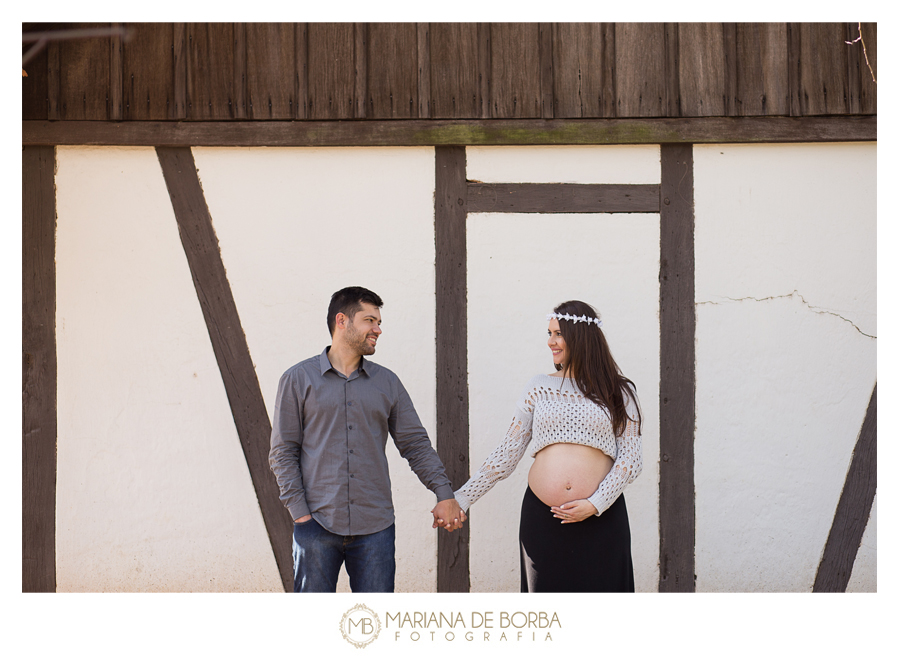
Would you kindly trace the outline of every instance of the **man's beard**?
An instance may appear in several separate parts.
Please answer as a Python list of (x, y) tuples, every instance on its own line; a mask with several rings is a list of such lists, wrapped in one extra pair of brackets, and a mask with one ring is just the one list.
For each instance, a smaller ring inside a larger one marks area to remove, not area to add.
[(375, 353), (375, 346), (368, 343), (369, 333), (360, 332), (351, 321), (346, 337), (348, 345), (356, 350), (361, 355), (370, 355)]

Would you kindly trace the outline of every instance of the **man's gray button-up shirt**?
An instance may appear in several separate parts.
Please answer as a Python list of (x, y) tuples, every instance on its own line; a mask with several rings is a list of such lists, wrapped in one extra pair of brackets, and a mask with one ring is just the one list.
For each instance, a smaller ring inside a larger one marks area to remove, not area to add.
[(357, 370), (347, 377), (332, 367), (326, 350), (290, 368), (280, 379), (274, 410), (269, 463), (279, 485), (281, 499), (295, 520), (310, 513), (326, 530), (341, 535), (370, 534), (385, 529), (394, 522), (391, 488), (385, 446), (389, 432), (399, 451), (423, 484), (436, 494), (438, 501), (453, 498), (453, 490), (441, 462), (433, 448), (403, 385), (393, 372), (363, 357)]

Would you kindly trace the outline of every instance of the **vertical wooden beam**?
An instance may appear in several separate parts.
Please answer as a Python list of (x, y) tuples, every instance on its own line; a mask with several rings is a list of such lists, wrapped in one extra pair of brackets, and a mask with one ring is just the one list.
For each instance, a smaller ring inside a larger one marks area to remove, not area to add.
[(57, 358), (55, 336), (56, 292), (55, 251), (56, 215), (55, 196), (55, 146), (25, 146), (22, 155), (23, 212), (22, 219), (22, 402), (22, 592), (54, 592), (56, 588), (55, 537), (57, 456)]
[[(436, 337), (437, 361), (437, 450), (454, 488), (461, 487), (469, 477), (469, 438), (468, 417), (466, 231), (467, 200), (465, 146), (446, 146), (435, 148)], [(469, 592), (469, 522), (461, 529), (451, 533), (438, 529), (438, 592)]]
[(856, 558), (869, 517), (876, 492), (877, 478), (877, 384), (873, 389), (867, 411), (853, 453), (852, 458), (819, 566), (813, 588), (813, 592), (845, 592), (850, 579)]
[(659, 495), (660, 565), (659, 592), (695, 592), (695, 501), (694, 478), (695, 374), (694, 215), (692, 144), (662, 144), (661, 150), (660, 223), (660, 472)]
[(271, 427), (238, 313), (226, 275), (213, 225), (200, 183), (190, 147), (156, 147), (192, 277), (231, 409), (236, 427), (277, 565), (286, 591), (293, 590), (292, 543), (292, 520), (280, 501), (278, 487), (268, 465), (268, 456)]

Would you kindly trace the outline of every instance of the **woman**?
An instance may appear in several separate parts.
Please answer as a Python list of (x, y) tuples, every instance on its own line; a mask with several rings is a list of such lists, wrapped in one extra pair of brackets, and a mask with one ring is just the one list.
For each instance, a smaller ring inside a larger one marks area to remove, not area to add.
[(640, 430), (641, 418), (633, 383), (620, 372), (610, 352), (595, 310), (583, 301), (568, 301), (557, 306), (549, 317), (549, 341), (556, 373), (534, 377), (524, 389), (507, 435), (470, 480), (455, 495), (464, 512), (496, 483), (512, 474), (530, 442), (533, 459), (521, 512), (520, 537), (521, 592), (603, 592), (634, 591), (629, 522), (622, 490), (640, 474), (642, 467)]

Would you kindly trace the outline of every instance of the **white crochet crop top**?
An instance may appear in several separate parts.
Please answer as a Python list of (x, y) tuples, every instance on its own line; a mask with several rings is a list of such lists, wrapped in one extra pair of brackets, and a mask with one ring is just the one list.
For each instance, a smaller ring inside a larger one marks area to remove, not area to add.
[(613, 503), (625, 487), (636, 479), (642, 470), (642, 445), (637, 423), (636, 403), (626, 395), (627, 424), (622, 436), (615, 437), (607, 410), (586, 398), (571, 379), (538, 374), (528, 382), (518, 402), (516, 411), (505, 438), (487, 458), (479, 469), (454, 495), (464, 512), (499, 481), (509, 476), (515, 469), (530, 443), (530, 456), (534, 457), (544, 447), (557, 443), (574, 443), (597, 448), (613, 459), (614, 464), (595, 492), (587, 499), (596, 507), (598, 516)]

